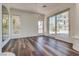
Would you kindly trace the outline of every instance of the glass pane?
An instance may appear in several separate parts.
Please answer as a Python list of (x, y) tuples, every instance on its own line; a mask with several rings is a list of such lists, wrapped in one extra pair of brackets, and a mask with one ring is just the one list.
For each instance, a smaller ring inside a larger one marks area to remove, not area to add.
[(49, 34), (55, 34), (55, 16), (51, 17), (49, 19)]
[(9, 26), (8, 21), (8, 15), (3, 15), (3, 35), (7, 35), (9, 30), (8, 29), (8, 24)]
[(68, 34), (69, 32), (69, 11), (67, 11), (63, 13), (57, 15), (57, 34), (61, 34), (59, 33), (64, 34)]
[(7, 8), (4, 6), (2, 6), (2, 41), (4, 41), (9, 38), (9, 14)]
[(38, 33), (43, 33), (43, 21), (38, 21)]

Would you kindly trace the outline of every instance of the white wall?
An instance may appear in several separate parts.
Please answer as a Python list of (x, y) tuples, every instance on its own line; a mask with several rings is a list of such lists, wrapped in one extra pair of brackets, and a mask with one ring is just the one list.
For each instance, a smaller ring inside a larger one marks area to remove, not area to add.
[(76, 12), (75, 16), (75, 20), (74, 18), (75, 22), (74, 20), (75, 28), (74, 26), (75, 30), (73, 37), (72, 35), (73, 41), (73, 47), (74, 49), (79, 51), (79, 4), (76, 4), (75, 7)]
[(13, 23), (11, 18), (11, 27), (10, 25), (11, 29), (11, 36), (9, 37), (13, 38), (26, 37), (35, 36), (39, 35), (38, 32), (38, 20), (43, 20), (44, 17), (45, 16), (40, 14), (34, 13), (29, 12), (16, 9), (11, 9), (10, 11), (11, 15), (15, 15), (20, 16), (21, 26), (21, 32), (19, 34), (15, 34), (13, 33), (13, 29), (12, 24), (13, 26), (12, 22)]
[(2, 51), (2, 4), (0, 4), (0, 54)]

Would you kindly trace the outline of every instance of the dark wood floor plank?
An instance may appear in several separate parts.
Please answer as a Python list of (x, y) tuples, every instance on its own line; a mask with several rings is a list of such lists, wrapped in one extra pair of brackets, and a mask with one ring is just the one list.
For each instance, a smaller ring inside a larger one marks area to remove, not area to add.
[(2, 50), (4, 51), (2, 52), (9, 52), (7, 51), (15, 53), (17, 57), (18, 56), (79, 56), (79, 52), (76, 51), (72, 49), (72, 44), (61, 41), (54, 38), (49, 37), (45, 36), (38, 36), (34, 37), (22, 38), (14, 39), (10, 40), (9, 43), (4, 46)]
[[(37, 41), (30, 39), (36, 43), (38, 49), (41, 49), (39, 50), (47, 55), (51, 56), (54, 55), (50, 53), (45, 49), (44, 48), (44, 44), (43, 40), (41, 44), (41, 41), (35, 42)], [(43, 44), (42, 45), (42, 43), (43, 43)]]
[[(63, 53), (62, 54), (62, 50), (61, 52), (57, 49), (53, 47), (53, 48), (49, 45), (45, 44), (46, 42), (44, 41), (47, 41), (42, 39), (43, 41), (42, 40), (43, 44), (42, 45), (45, 45), (43, 46), (46, 50), (46, 48), (52, 52), (55, 51), (58, 51), (58, 53), (54, 53), (54, 55), (59, 55), (57, 54), (62, 55), (67, 55)], [(40, 45), (42, 44), (40, 43), (42, 42), (38, 42)], [(48, 43), (52, 43), (50, 42), (52, 41), (48, 42)], [(52, 45), (54, 45), (53, 43)], [(52, 51), (52, 50), (53, 50), (54, 51)], [(52, 55), (53, 55), (53, 54), (52, 53)]]

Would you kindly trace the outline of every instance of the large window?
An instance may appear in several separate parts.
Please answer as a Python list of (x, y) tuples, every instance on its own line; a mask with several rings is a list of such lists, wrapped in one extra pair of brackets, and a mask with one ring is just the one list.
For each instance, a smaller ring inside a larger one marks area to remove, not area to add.
[(7, 23), (9, 23), (8, 16), (9, 15), (5, 14), (3, 16), (3, 35), (8, 35), (9, 28), (9, 24)]
[(2, 41), (4, 41), (8, 39), (9, 37), (9, 13), (7, 8), (3, 5), (2, 6)]
[(13, 33), (15, 34), (19, 34), (20, 32), (21, 27), (20, 18), (19, 16), (12, 16), (13, 22)]
[(39, 34), (43, 33), (43, 22), (44, 21), (40, 20), (38, 22), (38, 33), (41, 33)]
[(57, 15), (57, 33), (60, 34), (60, 33), (63, 34), (63, 33), (68, 34), (69, 32), (69, 21), (68, 23), (69, 19), (69, 12), (67, 11), (62, 13), (61, 13)]
[(49, 32), (50, 34), (54, 34), (55, 32), (55, 16), (51, 17), (49, 19)]
[(69, 10), (62, 12), (53, 16), (49, 17), (49, 34), (69, 34)]

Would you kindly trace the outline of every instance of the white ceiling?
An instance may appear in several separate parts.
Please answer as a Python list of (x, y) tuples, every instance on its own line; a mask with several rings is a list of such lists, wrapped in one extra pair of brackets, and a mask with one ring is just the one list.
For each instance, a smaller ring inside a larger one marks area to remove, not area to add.
[[(17, 9), (29, 11), (38, 13), (45, 14), (45, 15), (49, 13), (54, 10), (56, 9), (54, 8), (58, 8), (60, 6), (64, 5), (68, 5), (68, 3), (9, 3), (11, 4), (7, 4), (12, 8), (16, 8)], [(44, 5), (48, 6), (44, 8), (45, 7), (41, 7)]]

